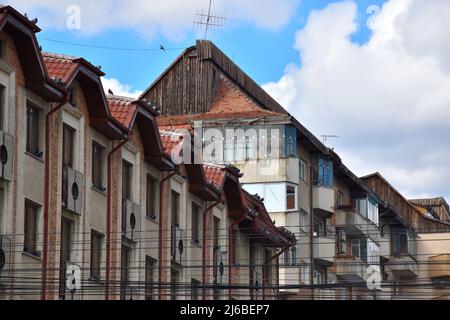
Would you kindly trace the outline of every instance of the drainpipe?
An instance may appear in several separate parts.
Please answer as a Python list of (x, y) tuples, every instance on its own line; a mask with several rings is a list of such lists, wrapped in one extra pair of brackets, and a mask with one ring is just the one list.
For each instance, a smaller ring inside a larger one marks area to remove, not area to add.
[[(285, 246), (281, 251), (277, 253), (265, 262), (262, 266), (263, 282), (266, 276), (265, 271), (265, 266), (275, 259), (277, 259), (277, 264), (278, 262), (278, 258), (289, 249), (292, 245), (292, 240), (291, 242), (290, 240), (289, 245)], [(265, 289), (263, 285), (263, 290), (262, 295), (264, 301), (265, 299)], [(277, 276), (277, 288), (279, 285), (279, 277)], [(279, 268), (277, 271), (277, 275), (280, 273), (279, 272)]]
[(109, 152), (107, 158), (108, 173), (107, 180), (107, 230), (106, 237), (107, 235), (106, 248), (106, 272), (105, 295), (105, 300), (109, 300), (109, 288), (110, 280), (111, 250), (111, 211), (112, 191), (111, 174), (112, 158), (113, 154), (123, 147), (130, 139), (130, 133), (124, 140)]
[(309, 238), (310, 250), (310, 280), (311, 296), (311, 300), (314, 300), (314, 284), (313, 280), (314, 276), (314, 248), (313, 241), (314, 239), (313, 234), (314, 230), (313, 226), (314, 222), (314, 214), (313, 193), (314, 189), (313, 184), (313, 167), (314, 166), (310, 165), (310, 217), (310, 234)]
[(159, 300), (162, 300), (162, 282), (163, 278), (162, 273), (163, 264), (162, 260), (163, 254), (163, 226), (162, 224), (164, 211), (163, 213), (163, 184), (177, 173), (177, 170), (176, 170), (170, 174), (162, 179), (160, 182), (159, 189), (159, 205), (160, 203), (159, 210), (159, 237), (158, 254), (159, 258), (158, 265), (159, 266), (158, 270), (159, 288), (158, 292)]
[[(220, 199), (219, 201), (217, 201), (207, 208), (206, 209), (203, 214), (203, 228), (202, 235), (203, 239), (202, 240), (203, 244), (202, 253), (202, 260), (203, 264), (202, 269), (202, 281), (204, 286), (206, 283), (206, 252), (207, 248), (206, 243), (206, 221), (207, 213), (215, 207), (221, 203)], [(205, 287), (203, 290), (203, 300), (206, 300)]]
[[(229, 286), (233, 285), (232, 284), (231, 282), (232, 276), (232, 264), (234, 261), (232, 263), (233, 250), (233, 243), (232, 234), (233, 228), (234, 226), (239, 224), (246, 219), (246, 215), (244, 214), (243, 216), (234, 222), (229, 225), (228, 230), (228, 245), (229, 249), (228, 260), (228, 278)], [(229, 289), (229, 301), (232, 298), (231, 289)]]
[(48, 241), (49, 233), (48, 235), (49, 221), (49, 207), (48, 209), (50, 198), (49, 194), (49, 190), (50, 156), (50, 124), (51, 116), (62, 108), (68, 101), (68, 95), (66, 94), (63, 102), (62, 102), (52, 109), (46, 114), (45, 123), (45, 183), (44, 216), (44, 228), (43, 251), (42, 278), (41, 300), (47, 300), (47, 276), (48, 254)]

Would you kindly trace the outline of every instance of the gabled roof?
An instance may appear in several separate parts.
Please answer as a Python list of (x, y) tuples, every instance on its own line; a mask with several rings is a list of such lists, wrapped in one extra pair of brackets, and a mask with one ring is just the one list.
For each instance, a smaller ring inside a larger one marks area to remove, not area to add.
[(111, 115), (108, 106), (100, 77), (105, 75), (102, 71), (83, 58), (79, 58), (67, 55), (46, 52), (42, 52), (43, 58), (48, 74), (53, 80), (58, 82), (68, 90), (76, 78), (78, 80), (85, 96), (90, 117), (90, 125), (109, 138), (115, 140), (123, 139), (128, 133), (124, 126)]
[(163, 148), (163, 144), (160, 138), (160, 133), (156, 123), (155, 117), (157, 116), (157, 112), (141, 102), (128, 97), (108, 95), (107, 100), (112, 117), (128, 130), (132, 132), (135, 125), (140, 134), (144, 148), (146, 160), (156, 167), (162, 170), (174, 170), (175, 166), (165, 154)]
[(25, 75), (25, 86), (32, 91), (43, 97), (48, 101), (55, 102), (63, 101), (65, 96), (66, 90), (57, 83), (51, 80), (44, 65), (43, 59), (41, 53), (35, 34), (41, 31), (39, 27), (10, 6), (0, 6), (0, 30), (10, 34), (15, 45), (19, 59)]
[[(207, 181), (203, 167), (201, 164), (192, 163), (192, 160), (191, 163), (187, 163), (183, 162), (178, 165), (182, 165), (185, 167), (188, 177), (189, 187), (189, 191), (195, 194), (205, 201), (215, 201), (220, 200), (220, 192), (217, 187)], [(183, 144), (186, 142), (181, 135), (171, 132), (163, 132), (161, 134), (161, 139), (164, 152), (167, 157), (172, 157), (172, 154), (175, 148), (179, 148), (181, 154), (184, 150)]]

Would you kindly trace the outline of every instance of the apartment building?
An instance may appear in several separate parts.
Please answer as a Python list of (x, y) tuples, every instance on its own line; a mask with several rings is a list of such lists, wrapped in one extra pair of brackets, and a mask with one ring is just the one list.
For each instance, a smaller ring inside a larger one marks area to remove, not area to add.
[[(261, 196), (272, 219), (295, 234), (298, 245), (280, 257), (280, 281), (286, 287), (281, 290), (283, 298), (336, 298), (336, 290), (327, 290), (326, 286), (344, 282), (365, 282), (367, 269), (370, 263), (378, 264), (378, 245), (377, 241), (378, 219), (377, 197), (343, 164), (338, 155), (328, 148), (287, 112), (222, 52), (209, 41), (197, 41), (196, 45), (185, 50), (141, 96), (143, 100), (156, 101), (161, 107), (162, 116), (158, 120), (159, 126), (165, 130), (193, 130), (203, 144), (203, 161), (218, 164), (232, 164), (245, 173), (241, 181), (248, 192)], [(336, 244), (337, 234), (340, 242), (339, 250)], [(372, 261), (366, 256), (369, 249)]]
[[(381, 229), (380, 240), (380, 254), (381, 258), (380, 265), (383, 283), (380, 295), (382, 299), (404, 300), (413, 299), (448, 299), (450, 294), (448, 283), (450, 277), (448, 265), (450, 248), (449, 243), (450, 225), (444, 216), (430, 213), (430, 207), (438, 202), (442, 203), (442, 200), (408, 200), (389, 183), (379, 172), (361, 178), (369, 188), (378, 194), (381, 200), (380, 211), (380, 225)], [(424, 202), (424, 206), (416, 204)]]
[[(277, 287), (277, 269), (273, 257), (279, 255), (278, 249), (287, 250), (295, 241), (294, 235), (283, 229), (275, 227), (260, 199), (247, 193), (241, 188), (239, 179), (243, 177), (237, 168), (228, 166), (206, 165), (199, 166), (204, 170), (197, 172), (207, 181), (202, 183), (215, 192), (216, 197), (204, 207), (202, 218), (198, 214), (197, 205), (193, 205), (191, 210), (180, 210), (181, 215), (177, 218), (181, 225), (186, 225), (192, 241), (187, 248), (187, 258), (190, 262), (184, 270), (184, 280), (203, 287), (203, 299), (272, 299), (276, 297)], [(178, 133), (162, 131), (163, 144), (166, 153), (174, 156), (186, 150), (183, 146), (185, 136)], [(186, 178), (189, 182), (190, 190), (194, 190), (195, 186), (194, 181), (196, 175), (187, 174)], [(188, 172), (199, 165), (191, 164), (184, 166)], [(170, 281), (172, 285), (175, 279), (171, 277)], [(205, 195), (205, 190), (200, 193)], [(172, 197), (174, 191), (172, 187)]]

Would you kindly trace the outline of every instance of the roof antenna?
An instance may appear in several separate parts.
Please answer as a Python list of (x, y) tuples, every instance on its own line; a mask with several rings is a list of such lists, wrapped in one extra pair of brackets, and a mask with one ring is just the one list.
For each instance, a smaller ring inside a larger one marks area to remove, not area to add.
[(207, 14), (202, 10), (201, 12), (197, 12), (196, 17), (193, 22), (194, 25), (197, 25), (198, 28), (202, 28), (204, 26), (205, 30), (204, 35), (204, 40), (206, 40), (208, 35), (208, 31), (213, 27), (220, 29), (225, 25), (226, 21), (226, 17), (222, 15), (213, 14), (211, 10), (212, 8), (212, 0), (209, 0), (209, 5)]

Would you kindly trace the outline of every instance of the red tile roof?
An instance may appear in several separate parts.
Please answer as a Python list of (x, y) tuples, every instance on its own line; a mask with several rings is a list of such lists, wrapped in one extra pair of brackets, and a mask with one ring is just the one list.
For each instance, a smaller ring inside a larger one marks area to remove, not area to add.
[(175, 147), (179, 145), (182, 141), (183, 140), (182, 136), (174, 133), (166, 132), (161, 132), (161, 139), (164, 153), (170, 157)]
[(243, 119), (264, 118), (286, 116), (286, 115), (274, 112), (260, 109), (262, 110), (256, 110), (241, 112), (228, 112), (224, 113), (210, 112), (202, 114), (186, 115), (164, 116), (159, 117), (157, 120), (158, 125), (162, 127), (172, 127), (172, 130), (181, 127), (184, 129), (191, 128), (190, 124), (194, 121), (226, 120), (231, 119)]
[(132, 98), (123, 97), (119, 96), (114, 96), (108, 95), (107, 100), (111, 113), (111, 115), (123, 125), (127, 128), (130, 129), (135, 116), (135, 113), (137, 109), (137, 106)]
[(50, 78), (55, 78), (59, 79), (63, 82), (67, 82), (70, 76), (77, 66), (77, 64), (75, 61), (77, 58), (70, 56), (44, 52), (42, 53), (45, 65)]
[(206, 181), (212, 184), (217, 188), (222, 189), (224, 181), (226, 175), (226, 171), (225, 167), (221, 166), (206, 164), (204, 164), (203, 166), (204, 174), (205, 172)]

